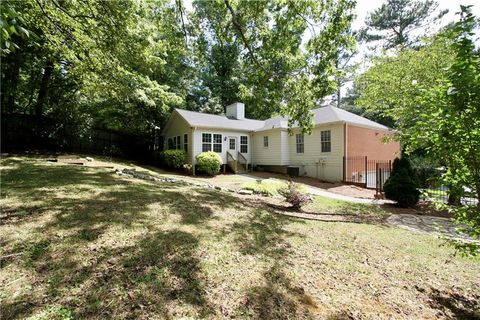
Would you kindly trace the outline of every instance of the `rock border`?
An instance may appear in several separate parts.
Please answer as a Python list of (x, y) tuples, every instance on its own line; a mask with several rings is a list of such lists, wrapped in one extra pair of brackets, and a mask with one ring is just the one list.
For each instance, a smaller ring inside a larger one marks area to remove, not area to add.
[(122, 168), (124, 169), (115, 169), (114, 173), (118, 175), (128, 176), (131, 177), (143, 180), (152, 181), (156, 181), (166, 183), (174, 183), (182, 185), (186, 185), (205, 188), (218, 190), (221, 191), (233, 193), (236, 193), (236, 191), (232, 189), (226, 188), (221, 187), (206, 183), (198, 183), (190, 182), (180, 179), (171, 178), (167, 177), (163, 178), (158, 178), (148, 174), (138, 172), (134, 169)]

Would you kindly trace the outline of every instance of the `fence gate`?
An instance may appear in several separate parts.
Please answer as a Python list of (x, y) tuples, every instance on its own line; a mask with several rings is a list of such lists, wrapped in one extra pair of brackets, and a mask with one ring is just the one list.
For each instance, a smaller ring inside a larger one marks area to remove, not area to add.
[(368, 159), (367, 156), (358, 156), (354, 157), (343, 157), (343, 180), (345, 183), (349, 183), (372, 189), (376, 189), (379, 191), (383, 191), (383, 185), (390, 175), (391, 169), (391, 160), (376, 160)]

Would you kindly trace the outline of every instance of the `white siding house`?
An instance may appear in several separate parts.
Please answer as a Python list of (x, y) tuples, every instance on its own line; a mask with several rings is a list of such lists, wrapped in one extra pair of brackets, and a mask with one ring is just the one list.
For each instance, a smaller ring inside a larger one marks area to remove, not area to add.
[[(246, 158), (249, 165), (252, 165), (252, 131), (263, 126), (264, 122), (256, 120), (245, 119), (244, 114), (244, 105), (241, 103), (235, 103), (227, 107), (227, 116), (214, 115), (196, 112), (179, 109), (175, 109), (162, 132), (164, 139), (164, 149), (186, 149), (187, 153), (187, 162), (191, 164), (195, 164), (195, 157), (199, 154), (205, 151), (214, 151), (218, 153), (222, 159), (223, 164), (227, 164), (227, 153), (231, 154), (236, 161), (240, 155)], [(185, 143), (184, 134), (187, 138), (187, 143)], [(177, 143), (180, 135), (181, 142)]]
[[(226, 115), (215, 115), (189, 111), (176, 108), (162, 132), (165, 149), (176, 148), (187, 149), (187, 163), (195, 164), (195, 157), (205, 151), (215, 151), (220, 155), (224, 165), (228, 164), (227, 153), (236, 160), (243, 156), (251, 167), (265, 170), (285, 173), (289, 166), (299, 167), (299, 174), (326, 181), (340, 181), (345, 177), (344, 157), (359, 153), (365, 154), (379, 151), (393, 159), (400, 146), (391, 144), (387, 147), (379, 142), (381, 137), (390, 133), (390, 129), (384, 126), (336, 107), (328, 106), (312, 110), (314, 121), (314, 128), (311, 134), (301, 134), (301, 130), (294, 124), (289, 132), (288, 119), (280, 115), (263, 121), (248, 119), (244, 118), (244, 105), (240, 103), (235, 103), (226, 107)], [(348, 128), (364, 128), (354, 136), (348, 136)]]

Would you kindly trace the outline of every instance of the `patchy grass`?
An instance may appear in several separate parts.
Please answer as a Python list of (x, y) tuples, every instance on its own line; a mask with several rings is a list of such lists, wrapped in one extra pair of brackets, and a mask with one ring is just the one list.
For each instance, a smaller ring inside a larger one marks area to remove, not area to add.
[[(479, 259), (455, 256), (453, 250), (434, 237), (376, 224), (319, 222), (285, 217), (233, 194), (178, 185), (144, 181), (115, 175), (108, 169), (56, 164), (33, 158), (7, 158), (2, 160), (1, 172), (0, 279), (0, 307), (2, 319), (29, 318), (33, 319), (106, 318), (254, 318), (261, 319), (310, 318), (333, 319), (356, 318), (478, 318), (480, 296)], [(312, 209), (339, 212), (373, 210), (369, 207), (346, 208), (340, 203), (333, 203), (317, 197)]]
[(274, 179), (258, 179), (258, 180), (245, 183), (242, 187), (243, 189), (250, 190), (254, 192), (254, 194), (259, 194), (265, 196), (275, 196), (279, 195), (280, 190), (286, 188), (287, 184), (281, 181)]
[(305, 207), (305, 210), (307, 211), (322, 213), (342, 214), (347, 215), (358, 215), (363, 216), (367, 215), (372, 216), (376, 216), (380, 218), (385, 218), (391, 214), (381, 206), (373, 204), (354, 203), (325, 197), (316, 195), (313, 199), (313, 202)]

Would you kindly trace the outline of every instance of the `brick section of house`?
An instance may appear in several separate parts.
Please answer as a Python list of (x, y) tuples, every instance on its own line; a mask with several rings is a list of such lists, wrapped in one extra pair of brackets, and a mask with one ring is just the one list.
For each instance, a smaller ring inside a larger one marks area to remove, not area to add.
[(393, 160), (400, 155), (400, 143), (396, 141), (392, 141), (387, 143), (382, 142), (383, 137), (389, 134), (380, 130), (359, 127), (351, 125), (347, 125), (347, 138), (346, 157), (367, 156), (368, 159), (375, 160)]

